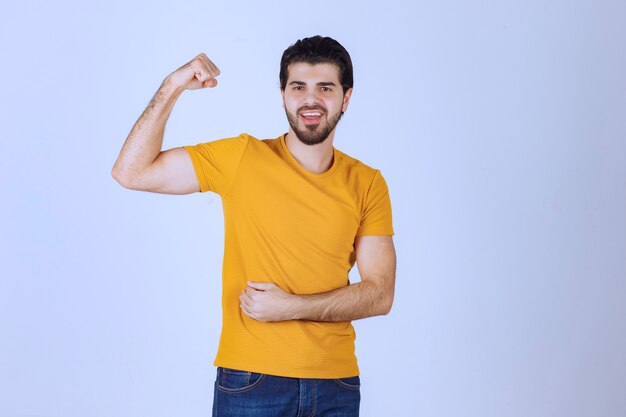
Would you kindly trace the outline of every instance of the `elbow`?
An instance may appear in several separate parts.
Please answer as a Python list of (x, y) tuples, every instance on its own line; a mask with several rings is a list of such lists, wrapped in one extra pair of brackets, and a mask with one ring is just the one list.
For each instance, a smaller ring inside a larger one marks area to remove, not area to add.
[(380, 315), (388, 315), (391, 311), (393, 303), (393, 299), (391, 298), (388, 300), (386, 300), (381, 303), (381, 306)]
[(122, 179), (121, 174), (116, 166), (113, 166), (113, 167), (111, 171), (111, 175), (115, 181), (116, 180), (118, 183), (122, 184)]
[(389, 294), (385, 294), (380, 298), (378, 314), (383, 316), (388, 315), (391, 311), (393, 303), (393, 293)]
[(111, 172), (111, 175), (115, 181), (119, 183), (122, 187), (133, 190), (137, 189), (131, 176), (127, 174), (122, 170), (116, 166), (114, 166)]
[(377, 284), (370, 282), (363, 282), (360, 284), (364, 284), (371, 288), (371, 295), (369, 307), (369, 312), (368, 316), (384, 316), (389, 314), (392, 307), (394, 296), (394, 291), (393, 286)]
[(127, 183), (128, 185), (127, 179), (123, 174), (120, 169), (115, 166), (114, 166), (111, 171), (111, 175), (115, 181), (119, 183), (121, 185), (126, 188), (128, 188)]

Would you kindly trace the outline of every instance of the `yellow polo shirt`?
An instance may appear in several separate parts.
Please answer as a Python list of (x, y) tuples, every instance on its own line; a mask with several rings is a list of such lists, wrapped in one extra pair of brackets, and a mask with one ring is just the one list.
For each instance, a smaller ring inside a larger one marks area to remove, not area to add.
[(284, 135), (275, 139), (259, 140), (246, 134), (236, 137), (185, 147), (191, 157), (202, 192), (213, 191), (222, 197), (225, 226), (225, 242), (223, 268), (223, 327), (215, 365), (273, 375), (302, 378), (342, 378), (359, 374), (354, 348), (355, 332), (350, 322), (319, 322), (300, 320), (264, 323), (249, 318), (241, 311), (239, 297), (248, 281), (272, 282), (291, 294), (311, 294), (325, 292), (349, 285), (348, 274), (355, 261), (355, 237), (366, 235), (393, 235), (391, 208), (387, 186), (380, 172), (335, 149), (332, 167), (322, 174), (314, 174), (301, 167), (288, 150)]

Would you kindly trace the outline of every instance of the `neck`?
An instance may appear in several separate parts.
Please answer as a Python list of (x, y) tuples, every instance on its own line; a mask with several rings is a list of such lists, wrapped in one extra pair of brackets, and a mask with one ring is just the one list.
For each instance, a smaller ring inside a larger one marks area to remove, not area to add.
[(321, 174), (327, 171), (332, 166), (334, 153), (333, 146), (334, 131), (321, 143), (314, 145), (308, 145), (301, 142), (297, 137), (291, 127), (285, 138), (286, 145), (289, 151), (299, 164), (308, 171), (315, 174)]

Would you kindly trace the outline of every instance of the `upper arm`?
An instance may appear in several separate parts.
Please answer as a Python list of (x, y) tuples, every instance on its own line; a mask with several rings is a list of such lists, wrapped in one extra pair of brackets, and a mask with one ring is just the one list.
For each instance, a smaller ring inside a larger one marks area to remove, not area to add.
[(375, 285), (380, 288), (382, 296), (390, 309), (393, 298), (395, 283), (396, 257), (395, 249), (392, 236), (358, 236), (355, 242), (356, 256), (356, 260), (360, 276), (362, 282), (368, 282)]
[(180, 147), (160, 152), (154, 161), (141, 175), (137, 175), (133, 178), (129, 178), (124, 181), (120, 181), (125, 187), (137, 190), (168, 194), (188, 194), (200, 191), (198, 180), (189, 154), (184, 148)]

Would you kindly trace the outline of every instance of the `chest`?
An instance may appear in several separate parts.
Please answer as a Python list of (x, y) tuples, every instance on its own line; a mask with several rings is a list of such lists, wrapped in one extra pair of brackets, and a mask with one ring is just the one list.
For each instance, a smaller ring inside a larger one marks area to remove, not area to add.
[(290, 244), (302, 244), (323, 252), (348, 253), (353, 250), (354, 241), (360, 222), (360, 211), (356, 192), (336, 178), (324, 178), (324, 181), (314, 180), (300, 174), (285, 164), (276, 163), (272, 165), (256, 165), (242, 166), (237, 179), (224, 202), (226, 208), (238, 224), (257, 231), (267, 238)]

